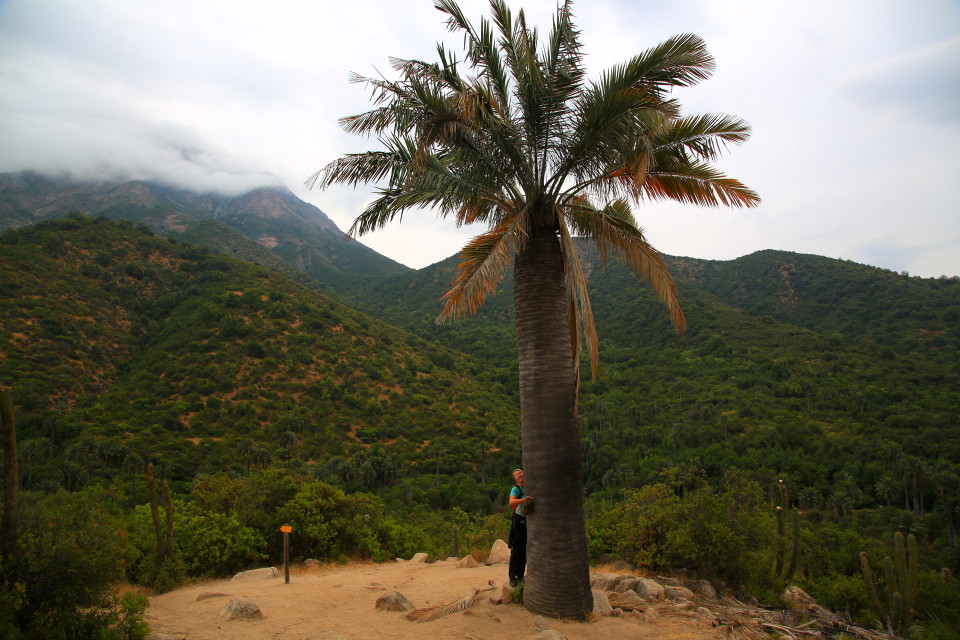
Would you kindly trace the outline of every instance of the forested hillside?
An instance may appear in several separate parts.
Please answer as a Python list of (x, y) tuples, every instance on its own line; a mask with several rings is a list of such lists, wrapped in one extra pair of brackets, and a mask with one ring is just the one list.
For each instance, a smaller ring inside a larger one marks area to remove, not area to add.
[[(437, 555), (477, 550), (506, 533), (502, 517), (510, 472), (521, 460), (510, 275), (477, 317), (435, 325), (441, 297), (455, 274), (456, 256), (423, 270), (378, 274), (311, 247), (333, 268), (313, 271), (266, 248), (216, 217), (200, 221), (177, 239), (157, 237), (146, 225), (73, 215), (0, 233), (0, 384), (12, 388), (21, 486), (35, 527), (49, 514), (110, 520), (130, 540), (119, 544), (126, 579), (163, 588), (186, 575), (215, 575), (276, 559), (276, 526), (291, 520), (303, 534), (293, 548), (299, 558), (391, 557), (425, 549)], [(689, 327), (685, 336), (674, 335), (661, 306), (621, 263), (602, 265), (590, 247), (581, 247), (602, 345), (598, 380), (584, 363), (579, 407), (593, 559), (620, 558), (648, 571), (694, 573), (732, 589), (775, 600), (786, 581), (798, 582), (825, 604), (873, 625), (885, 614), (871, 604), (858, 559), (865, 550), (876, 567), (895, 553), (894, 534), (914, 535), (920, 554), (919, 598), (912, 617), (935, 629), (956, 627), (960, 588), (940, 570), (960, 571), (960, 437), (959, 282), (957, 278), (922, 279), (828, 258), (769, 251), (726, 262), (669, 257)], [(179, 566), (152, 555), (162, 548), (150, 523), (148, 467), (171, 489)], [(775, 518), (777, 504), (796, 518), (799, 565), (788, 578), (783, 556), (791, 548), (791, 528)], [(105, 564), (102, 537), (70, 548)], [(212, 557), (200, 531), (214, 531), (224, 555)], [(186, 238), (256, 260), (254, 264), (181, 241)]]
[(226, 471), (240, 473), (281, 462), (315, 475), (352, 450), (367, 452), (371, 443), (382, 442), (379, 477), (365, 479), (371, 488), (399, 476), (426, 472), (439, 465), (468, 470), (478, 444), (518, 452), (515, 395), (504, 391), (475, 360), (358, 313), (264, 269), (180, 243), (159, 239), (142, 229), (74, 216), (67, 219), (9, 232), (2, 236), (0, 329), (9, 337), (2, 351), (2, 383), (12, 387), (18, 404), (21, 447), (39, 452), (29, 460), (26, 488), (80, 487), (98, 478), (133, 472), (147, 460), (164, 465), (168, 477), (183, 486), (201, 475)]

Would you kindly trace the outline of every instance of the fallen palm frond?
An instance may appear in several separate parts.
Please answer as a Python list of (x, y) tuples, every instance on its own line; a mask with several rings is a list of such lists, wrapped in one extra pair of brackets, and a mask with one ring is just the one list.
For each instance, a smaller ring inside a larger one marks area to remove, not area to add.
[[(725, 640), (762, 640), (769, 637), (771, 631), (783, 638), (802, 640), (806, 638), (829, 638), (844, 634), (864, 640), (897, 640), (897, 637), (884, 632), (856, 626), (831, 611), (815, 605), (802, 614), (776, 609), (767, 609), (751, 606), (728, 596), (722, 598), (719, 603), (709, 607), (711, 622), (719, 631), (718, 638)], [(670, 611), (664, 607), (659, 607), (661, 613), (679, 615), (690, 614), (684, 611)]]
[(408, 620), (419, 622), (427, 622), (435, 620), (453, 613), (461, 612), (466, 610), (473, 606), (481, 593), (495, 589), (496, 585), (493, 580), (489, 580), (487, 587), (474, 589), (473, 593), (467, 594), (447, 604), (413, 610), (406, 614)]

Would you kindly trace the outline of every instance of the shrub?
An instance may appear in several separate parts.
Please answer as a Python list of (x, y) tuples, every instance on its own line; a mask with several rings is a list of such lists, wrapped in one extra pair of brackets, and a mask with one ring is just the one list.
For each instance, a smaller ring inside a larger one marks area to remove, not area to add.
[[(112, 593), (112, 585), (123, 578), (125, 565), (131, 554), (128, 540), (117, 519), (107, 507), (113, 500), (103, 489), (91, 489), (83, 492), (71, 494), (63, 491), (40, 498), (33, 494), (24, 494), (22, 526), (18, 542), (19, 552), (13, 561), (3, 566), (5, 585), (0, 591), (0, 603), (12, 605), (14, 625), (28, 637), (59, 638), (102, 638), (125, 640), (145, 637), (146, 631), (141, 618), (145, 602), (119, 598)], [(0, 631), (10, 621), (0, 616)]]
[(340, 560), (352, 555), (358, 555), (379, 561), (387, 559), (390, 555), (385, 545), (383, 506), (370, 497), (362, 494), (348, 495), (329, 485), (316, 481), (305, 486), (277, 512), (277, 525), (287, 523), (292, 524), (294, 533), (291, 537), (291, 557)]
[(775, 527), (771, 505), (764, 501), (758, 484), (730, 474), (720, 492), (705, 484), (681, 497), (664, 484), (649, 485), (637, 491), (628, 491), (623, 502), (598, 514), (588, 522), (591, 553), (596, 557), (607, 552), (649, 570), (694, 569), (701, 577), (725, 579), (737, 585), (754, 586), (767, 584), (775, 550)]
[(138, 506), (127, 522), (131, 538), (140, 555), (140, 559), (130, 570), (131, 581), (152, 586), (159, 591), (165, 591), (176, 586), (184, 574), (195, 578), (230, 575), (255, 565), (266, 558), (266, 542), (261, 534), (254, 529), (242, 525), (235, 514), (202, 512), (195, 504), (187, 505), (180, 501), (174, 501), (174, 557), (162, 566), (157, 566), (155, 550), (156, 544), (149, 506)]

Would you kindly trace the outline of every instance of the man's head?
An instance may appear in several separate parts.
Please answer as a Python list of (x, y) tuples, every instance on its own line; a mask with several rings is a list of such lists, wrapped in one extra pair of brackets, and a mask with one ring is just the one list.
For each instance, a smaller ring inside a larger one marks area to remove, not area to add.
[(522, 482), (524, 478), (524, 472), (519, 468), (514, 470), (512, 474), (514, 481), (518, 483), (518, 484)]

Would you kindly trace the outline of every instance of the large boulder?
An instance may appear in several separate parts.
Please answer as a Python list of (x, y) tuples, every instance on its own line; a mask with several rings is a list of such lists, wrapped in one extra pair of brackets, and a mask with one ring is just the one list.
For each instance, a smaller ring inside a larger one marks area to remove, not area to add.
[(497, 539), (492, 545), (486, 564), (489, 565), (508, 563), (510, 558), (510, 550), (505, 541), (501, 539)]
[(262, 618), (263, 614), (258, 606), (251, 600), (247, 598), (235, 598), (224, 605), (219, 614), (219, 618), (227, 620), (246, 620)]

